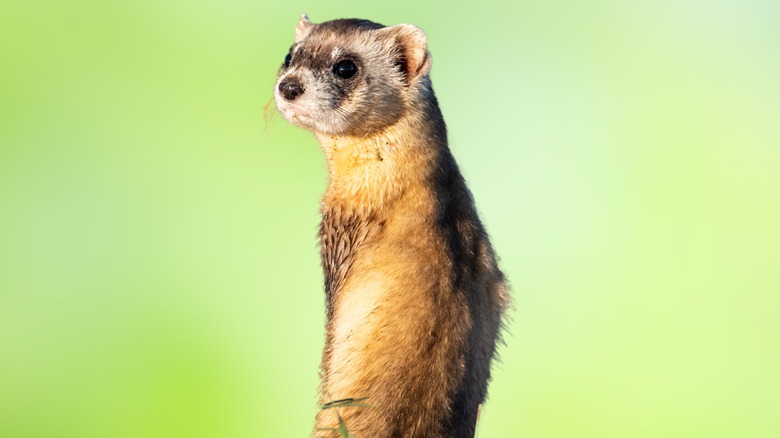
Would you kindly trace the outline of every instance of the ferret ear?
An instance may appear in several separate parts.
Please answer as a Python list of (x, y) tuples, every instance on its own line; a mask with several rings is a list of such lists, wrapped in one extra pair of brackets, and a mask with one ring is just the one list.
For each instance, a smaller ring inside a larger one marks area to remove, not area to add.
[(296, 44), (303, 40), (310, 32), (313, 25), (305, 12), (300, 17), (299, 21), (295, 29), (295, 42)]
[(393, 26), (384, 28), (377, 30), (377, 33), (384, 37), (393, 39), (398, 51), (400, 58), (397, 62), (407, 78), (407, 83), (411, 83), (416, 79), (423, 76), (429, 72), (431, 64), (431, 58), (427, 48), (427, 38), (425, 32), (421, 29), (413, 25), (407, 24), (400, 24)]

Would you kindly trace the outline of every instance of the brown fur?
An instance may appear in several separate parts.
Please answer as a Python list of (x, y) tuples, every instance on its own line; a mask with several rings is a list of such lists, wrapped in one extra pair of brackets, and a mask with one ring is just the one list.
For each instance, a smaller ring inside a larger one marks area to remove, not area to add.
[[(339, 427), (338, 413), (351, 433), (362, 438), (390, 437), (473, 437), (480, 403), (485, 399), (491, 364), (500, 332), (502, 316), (509, 300), (508, 290), (468, 190), (447, 145), (446, 129), (427, 75), (430, 62), (422, 32), (408, 24), (386, 28), (371, 22), (342, 20), (314, 25), (303, 19), (296, 30), (298, 51), (326, 52), (334, 47), (362, 55), (361, 77), (349, 84), (350, 94), (339, 103), (349, 114), (348, 120), (371, 120), (367, 125), (348, 126), (336, 133), (316, 132), (329, 164), (329, 184), (323, 199), (320, 236), (327, 302), (327, 332), (322, 364), (322, 403), (347, 398), (365, 398), (370, 407), (345, 407), (323, 410), (317, 415), (316, 437), (339, 436), (331, 430)], [(376, 101), (367, 116), (360, 107), (375, 86), (390, 86), (397, 97)], [(398, 114), (389, 122), (371, 113)], [(279, 78), (297, 75), (294, 56), (291, 69)], [(381, 56), (391, 56), (380, 65), (368, 64)], [(308, 58), (309, 68), (320, 62), (315, 54)], [(375, 79), (384, 74), (391, 78), (385, 83)]]

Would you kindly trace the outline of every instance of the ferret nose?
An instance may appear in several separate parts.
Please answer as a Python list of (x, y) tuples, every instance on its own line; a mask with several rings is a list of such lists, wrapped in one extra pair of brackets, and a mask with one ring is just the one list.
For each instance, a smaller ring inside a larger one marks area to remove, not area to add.
[(294, 100), (304, 92), (304, 88), (297, 83), (293, 82), (284, 81), (279, 84), (278, 88), (280, 92), (284, 99), (290, 101)]

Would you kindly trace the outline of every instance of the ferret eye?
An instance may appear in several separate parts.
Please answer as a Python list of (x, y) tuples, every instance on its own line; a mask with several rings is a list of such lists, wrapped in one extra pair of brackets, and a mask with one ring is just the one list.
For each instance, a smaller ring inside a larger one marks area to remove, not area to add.
[(285, 68), (288, 68), (290, 65), (292, 58), (292, 57), (291, 53), (289, 53), (285, 56), (284, 60), (284, 64)]
[(343, 60), (336, 63), (333, 67), (333, 73), (337, 76), (341, 78), (346, 79), (350, 78), (356, 74), (358, 69), (354, 62), (349, 60)]

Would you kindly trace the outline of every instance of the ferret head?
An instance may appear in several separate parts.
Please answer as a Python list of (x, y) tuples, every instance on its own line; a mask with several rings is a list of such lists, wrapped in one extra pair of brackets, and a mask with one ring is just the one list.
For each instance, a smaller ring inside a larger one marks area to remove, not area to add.
[(404, 24), (388, 27), (367, 20), (343, 19), (314, 24), (303, 14), (295, 30), (295, 42), (286, 56), (279, 72), (274, 93), (277, 108), (286, 119), (297, 126), (319, 133), (335, 135), (363, 135), (381, 130), (397, 122), (413, 102), (430, 68), (430, 57), (428, 53), (425, 33), (415, 26)]

